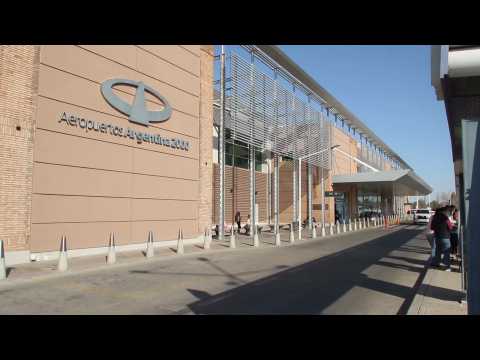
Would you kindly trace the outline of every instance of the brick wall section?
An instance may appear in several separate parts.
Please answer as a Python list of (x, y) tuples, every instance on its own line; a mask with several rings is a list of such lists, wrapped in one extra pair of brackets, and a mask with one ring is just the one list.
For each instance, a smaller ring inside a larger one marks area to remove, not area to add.
[(213, 175), (212, 152), (213, 104), (213, 97), (214, 63), (213, 59), (214, 53), (214, 49), (213, 45), (201, 45), (200, 81), (200, 130), (199, 134), (200, 138), (199, 143), (200, 149), (199, 184), (200, 190), (199, 195), (200, 199), (199, 204), (198, 230), (202, 233), (205, 228), (210, 226), (213, 212), (212, 205), (212, 179)]
[[(332, 145), (340, 145), (339, 149), (355, 157), (359, 156), (358, 155), (357, 148), (357, 142), (343, 131), (335, 127), (332, 127)], [(357, 173), (357, 163), (353, 160), (338, 152), (334, 151), (333, 162), (333, 175), (351, 175)]]
[(29, 250), (33, 160), (33, 140), (35, 125), (35, 115), (38, 85), (39, 46), (25, 45), (0, 45), (0, 238), (4, 240), (7, 250)]
[[(250, 171), (247, 169), (225, 165), (225, 192), (224, 215), (226, 224), (231, 224), (233, 220), (236, 210), (241, 212), (242, 223), (247, 222), (247, 218), (250, 213), (250, 192), (249, 187)], [(268, 222), (268, 185), (268, 174), (255, 171), (255, 177), (256, 189), (257, 193), (256, 202), (258, 205), (258, 216), (259, 222)], [(219, 215), (220, 171), (218, 164), (214, 164), (214, 170), (212, 180), (213, 187), (212, 200), (213, 205), (212, 218), (212, 222), (216, 224), (219, 223)]]

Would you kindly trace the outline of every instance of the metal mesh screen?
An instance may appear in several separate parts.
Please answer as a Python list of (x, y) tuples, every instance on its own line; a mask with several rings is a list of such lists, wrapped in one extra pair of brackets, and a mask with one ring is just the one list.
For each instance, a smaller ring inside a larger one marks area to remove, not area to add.
[(326, 169), (330, 169), (330, 124), (323, 114), (297, 97), (293, 91), (289, 91), (282, 87), (279, 82), (261, 72), (253, 65), (232, 52), (230, 59), (230, 95), (227, 100), (227, 106), (229, 114), (226, 125), (231, 131), (232, 138), (252, 145), (263, 151), (268, 150), (283, 156), (296, 159), (312, 154), (316, 154), (304, 159), (304, 161)]

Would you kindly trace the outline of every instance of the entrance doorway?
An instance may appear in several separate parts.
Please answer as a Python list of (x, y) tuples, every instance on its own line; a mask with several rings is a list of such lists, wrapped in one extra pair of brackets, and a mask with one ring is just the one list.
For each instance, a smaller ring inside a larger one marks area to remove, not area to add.
[(335, 196), (334, 200), (335, 204), (335, 222), (338, 221), (342, 222), (347, 219), (347, 214), (348, 206), (347, 199), (344, 192), (340, 192), (342, 193), (336, 193)]

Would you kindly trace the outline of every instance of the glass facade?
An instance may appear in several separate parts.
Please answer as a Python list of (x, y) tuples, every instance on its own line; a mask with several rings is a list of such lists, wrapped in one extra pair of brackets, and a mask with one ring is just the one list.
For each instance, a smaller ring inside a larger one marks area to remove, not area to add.
[[(225, 142), (225, 161), (226, 165), (247, 169), (249, 168), (249, 151), (248, 146), (244, 143), (235, 140), (235, 143), (231, 142)], [(256, 160), (255, 163), (255, 171), (262, 171), (262, 165), (266, 164), (266, 160), (262, 153), (262, 152), (256, 150), (255, 153)]]
[(358, 190), (357, 201), (357, 210), (360, 217), (371, 217), (382, 213), (381, 208), (382, 200), (382, 196), (378, 194), (370, 193), (365, 193)]

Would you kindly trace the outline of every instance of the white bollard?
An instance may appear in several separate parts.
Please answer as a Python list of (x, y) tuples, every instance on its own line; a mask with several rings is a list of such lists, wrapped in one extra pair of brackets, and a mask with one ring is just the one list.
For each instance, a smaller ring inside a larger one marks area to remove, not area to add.
[(259, 247), (259, 240), (258, 231), (258, 227), (255, 223), (255, 227), (253, 228), (254, 232), (254, 236), (253, 239), (254, 243), (254, 247)]
[(236, 247), (236, 240), (234, 231), (234, 227), (233, 224), (231, 228), (230, 243), (230, 248), (235, 249)]
[(7, 278), (7, 275), (5, 259), (4, 245), (3, 240), (0, 240), (0, 280), (3, 280)]
[(210, 249), (209, 233), (207, 228), (205, 228), (204, 235), (204, 243), (203, 247), (205, 251), (206, 250)]
[(322, 223), (321, 236), (324, 237), (326, 236), (325, 228), (325, 225), (323, 224)]
[(115, 238), (114, 233), (111, 233), (110, 235), (109, 244), (109, 248), (107, 256), (107, 264), (113, 264), (116, 262), (115, 243)]
[(333, 223), (330, 223), (329, 229), (329, 233), (330, 235), (334, 235), (334, 227)]
[(349, 219), (348, 227), (348, 231), (351, 232), (352, 230), (352, 226), (351, 219)]
[(281, 246), (281, 241), (280, 232), (279, 230), (277, 234), (275, 234), (275, 246), (279, 246), (277, 247)]
[(61, 244), (59, 258), (57, 269), (58, 271), (62, 272), (68, 270), (68, 258), (66, 241), (66, 237), (64, 234), (61, 239)]
[(302, 227), (300, 222), (299, 221), (298, 236), (298, 240), (302, 240)]
[(315, 223), (314, 225), (313, 223), (312, 234), (312, 238), (315, 239), (317, 238), (316, 227)]
[(146, 257), (149, 258), (150, 258), (154, 257), (153, 234), (153, 232), (149, 230), (147, 242)]
[(340, 223), (341, 222), (337, 221), (336, 226), (336, 233), (339, 234), (340, 234), (341, 230), (340, 232)]
[(357, 219), (354, 219), (353, 230), (356, 231), (357, 231)]
[(344, 219), (343, 221), (343, 231), (345, 234), (346, 230), (346, 224)]
[(290, 224), (290, 236), (289, 240), (291, 244), (292, 242), (292, 245), (295, 241), (293, 228), (293, 224), (294, 223)]
[(184, 254), (183, 234), (183, 232), (180, 228), (179, 230), (177, 244), (177, 251), (176, 251), (178, 255)]

